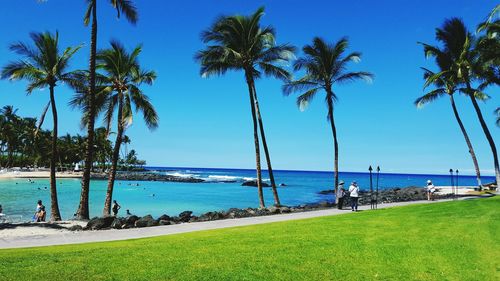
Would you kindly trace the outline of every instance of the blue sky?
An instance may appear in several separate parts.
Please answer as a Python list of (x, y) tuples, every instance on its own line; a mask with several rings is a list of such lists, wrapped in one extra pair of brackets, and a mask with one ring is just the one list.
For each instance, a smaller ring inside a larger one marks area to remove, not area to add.
[[(361, 82), (336, 88), (339, 99), (335, 110), (340, 146), (340, 171), (365, 171), (370, 164), (378, 165), (386, 172), (443, 173), (452, 168), (471, 174), (473, 167), (464, 140), (454, 119), (448, 99), (438, 101), (419, 110), (412, 103), (423, 92), (421, 66), (433, 68), (432, 61), (426, 60), (417, 41), (434, 43), (434, 30), (448, 17), (459, 16), (472, 30), (495, 5), (496, 1), (471, 0), (419, 1), (306, 1), (247, 1), (243, 0), (189, 1), (136, 0), (140, 15), (139, 23), (134, 27), (123, 19), (118, 20), (106, 1), (99, 1), (99, 48), (106, 48), (110, 39), (118, 39), (131, 48), (140, 43), (144, 44), (140, 60), (143, 67), (157, 71), (158, 79), (153, 86), (144, 89), (156, 106), (160, 117), (160, 127), (152, 133), (148, 131), (138, 116), (127, 133), (132, 139), (132, 146), (149, 165), (196, 167), (252, 168), (255, 164), (250, 110), (246, 85), (240, 72), (230, 73), (222, 77), (204, 79), (199, 76), (199, 67), (193, 60), (193, 54), (204, 46), (199, 39), (200, 32), (209, 26), (217, 16), (224, 14), (249, 14), (260, 6), (267, 7), (262, 23), (276, 27), (278, 43), (290, 43), (300, 48), (317, 35), (331, 42), (348, 35), (352, 50), (363, 52), (362, 61), (352, 66), (352, 70), (367, 70), (377, 75), (372, 85)], [(295, 105), (295, 98), (281, 95), (281, 81), (266, 78), (256, 82), (274, 169), (331, 170), (333, 166), (333, 144), (323, 99), (317, 97), (306, 112), (300, 112)], [(41, 3), (35, 0), (10, 1), (0, 12), (0, 65), (16, 57), (7, 50), (9, 43), (20, 40), (27, 41), (30, 31), (59, 31), (62, 46), (85, 44), (72, 63), (73, 69), (84, 69), (88, 67), (90, 29), (83, 25), (84, 1), (50, 0)], [(14, 105), (22, 116), (38, 116), (48, 100), (48, 91), (38, 91), (29, 96), (24, 93), (25, 83), (2, 80), (0, 84), (0, 105)], [(492, 174), (492, 155), (470, 103), (464, 96), (457, 98), (460, 113), (469, 132), (484, 174)], [(86, 133), (78, 128), (80, 113), (66, 106), (73, 92), (61, 85), (56, 93), (60, 119), (60, 133)], [(499, 89), (487, 90), (493, 98), (480, 106), (497, 143), (500, 129), (495, 127), (493, 111), (499, 104)], [(44, 127), (51, 128), (50, 115)]]

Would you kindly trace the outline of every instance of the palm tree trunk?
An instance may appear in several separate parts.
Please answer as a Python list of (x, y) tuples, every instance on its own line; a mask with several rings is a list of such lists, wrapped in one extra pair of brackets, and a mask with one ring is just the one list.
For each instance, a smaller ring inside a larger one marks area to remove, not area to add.
[(52, 145), (52, 154), (50, 160), (50, 178), (51, 212), (51, 221), (60, 221), (61, 219), (58, 203), (57, 195), (56, 178), (56, 166), (57, 150), (58, 128), (58, 120), (54, 94), (54, 87), (52, 84), (50, 87), (50, 96), (52, 109), (53, 121), (53, 133), (51, 145)]
[(469, 92), (469, 96), (473, 105), (484, 133), (487, 139), (491, 149), (493, 155), (496, 180), (497, 188), (498, 190), (498, 186), (500, 183), (500, 171), (496, 146), (489, 130), (484, 120), (482, 113), (472, 92), (473, 91), (471, 87), (469, 82), (467, 82), (467, 87)]
[(453, 95), (450, 95), (450, 99), (455, 117), (459, 125), (466, 142), (475, 168), (478, 186), (478, 188), (482, 186), (481, 182), (479, 165), (472, 145), (468, 135), (457, 110)]
[(260, 111), (255, 85), (253, 85), (253, 89), (255, 102), (255, 105), (258, 121), (263, 146), (266, 158), (269, 176), (270, 177), (271, 185), (272, 190), (274, 199), (274, 205), (278, 207), (281, 205), (275, 181), (269, 152), (265, 135), (263, 122), (261, 116)]
[(89, 63), (89, 70), (90, 74), (89, 81), (90, 84), (88, 96), (89, 115), (87, 127), (87, 145), (85, 155), (85, 165), (82, 180), (82, 186), (79, 206), (77, 212), (77, 218), (82, 219), (89, 219), (89, 196), (90, 178), (93, 160), (93, 153), (95, 114), (95, 87), (96, 65), (96, 55), (97, 33), (97, 0), (93, 0), (92, 16), (90, 56)]
[(118, 126), (116, 139), (113, 153), (112, 164), (109, 174), (108, 184), (105, 201), (103, 212), (103, 216), (110, 216), (112, 198), (115, 178), (116, 176), (117, 164), (119, 159), (120, 149), (121, 144), (123, 136), (123, 123), (122, 119), (123, 113), (123, 97), (121, 93), (119, 96), (118, 119), (117, 117), (118, 122)]
[(260, 146), (258, 137), (257, 124), (256, 111), (253, 90), (254, 81), (249, 71), (246, 71), (245, 74), (248, 86), (252, 116), (253, 126), (254, 139), (256, 158), (257, 182), (258, 194), (259, 200), (259, 204), (260, 208), (264, 208), (265, 204), (263, 195), (262, 182), (261, 164), (260, 155)]
[[(333, 103), (331, 99), (332, 98), (328, 98), (327, 97), (328, 110), (328, 114), (329, 120), (331, 127), (332, 132), (334, 141), (334, 184), (335, 198), (335, 202), (338, 203), (337, 192), (339, 180), (338, 179), (338, 144), (336, 128), (334, 121), (333, 110)], [(330, 92), (329, 95), (331, 97), (332, 95)]]

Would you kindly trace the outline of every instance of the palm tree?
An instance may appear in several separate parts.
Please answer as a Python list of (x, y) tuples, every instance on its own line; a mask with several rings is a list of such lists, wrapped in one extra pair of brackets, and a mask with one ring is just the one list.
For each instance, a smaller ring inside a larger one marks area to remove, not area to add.
[(201, 64), (201, 76), (224, 75), (229, 70), (242, 70), (248, 87), (252, 115), (254, 139), (256, 158), (257, 182), (260, 207), (266, 207), (263, 197), (259, 139), (257, 125), (261, 135), (274, 197), (274, 203), (279, 206), (280, 204), (265, 136), (264, 128), (257, 97), (255, 82), (262, 74), (285, 80), (290, 79), (290, 74), (280, 65), (290, 61), (294, 57), (295, 47), (285, 44), (276, 46), (274, 29), (270, 26), (262, 28), (260, 24), (260, 20), (264, 13), (264, 8), (259, 8), (255, 13), (249, 16), (238, 15), (221, 17), (207, 30), (202, 33), (202, 41), (207, 44), (207, 48), (197, 53), (194, 58)]
[[(92, 19), (91, 32), (90, 54), (89, 63), (89, 76), (88, 99), (88, 111), (87, 134), (87, 144), (85, 156), (85, 162), (84, 171), (82, 179), (82, 186), (79, 206), (76, 214), (79, 219), (89, 219), (89, 195), (90, 175), (93, 161), (94, 139), (94, 131), (96, 112), (95, 98), (96, 94), (96, 63), (97, 41), (97, 31), (98, 27), (97, 14), (97, 0), (87, 0), (88, 4), (84, 18), (84, 24), (87, 26)], [(110, 0), (110, 4), (116, 9), (118, 18), (122, 14), (124, 14), (127, 20), (133, 24), (137, 23), (138, 17), (136, 8), (131, 0)]]
[(348, 44), (347, 38), (343, 38), (333, 44), (329, 44), (319, 37), (314, 37), (312, 45), (307, 45), (303, 47), (304, 57), (300, 58), (294, 62), (294, 71), (305, 70), (305, 75), (301, 78), (297, 80), (287, 82), (283, 87), (283, 91), (285, 95), (289, 95), (295, 92), (302, 92), (297, 99), (297, 104), (301, 110), (304, 110), (314, 97), (319, 90), (323, 90), (326, 94), (326, 101), (328, 112), (327, 117), (330, 123), (334, 142), (334, 188), (336, 193), (338, 186), (338, 146), (337, 133), (334, 118), (334, 104), (338, 98), (332, 87), (335, 85), (343, 84), (362, 79), (370, 82), (374, 75), (368, 72), (361, 71), (355, 72), (347, 72), (347, 66), (349, 62), (358, 62), (362, 53), (354, 52), (345, 55)]
[[(479, 83), (484, 82), (485, 77), (495, 77), (491, 73), (492, 71), (490, 65), (493, 61), (489, 59), (482, 58), (481, 49), (477, 44), (477, 41), (467, 29), (462, 20), (457, 18), (452, 18), (445, 21), (441, 28), (436, 28), (436, 40), (443, 44), (442, 52), (447, 53), (451, 61), (450, 66), (448, 70), (437, 74), (438, 76), (445, 75), (449, 72), (458, 77), (465, 86), (462, 90), (470, 99), (476, 113), (481, 126), (492, 151), (496, 178), (496, 182), (500, 183), (500, 170), (497, 151), (495, 143), (482, 114), (481, 110), (477, 102), (477, 98), (483, 98), (488, 97), (480, 91), (490, 82), (484, 83), (477, 88), (473, 88), (472, 84), (474, 81)], [(428, 55), (433, 56), (437, 56), (433, 49), (428, 49)]]
[(141, 111), (146, 125), (150, 130), (155, 129), (158, 125), (158, 116), (153, 106), (146, 95), (142, 91), (139, 87), (143, 83), (151, 85), (156, 78), (155, 71), (146, 71), (140, 68), (138, 57), (141, 52), (141, 47), (137, 46), (130, 54), (118, 41), (111, 41), (111, 48), (101, 51), (97, 55), (98, 68), (102, 70), (106, 78), (109, 91), (108, 97), (104, 105), (105, 115), (104, 119), (109, 129), (113, 115), (117, 109), (117, 133), (113, 151), (111, 167), (109, 175), (108, 186), (103, 213), (107, 217), (110, 213), (113, 190), (119, 156), (120, 148), (125, 131), (132, 123), (133, 115), (132, 105), (135, 105), (136, 111)]
[(58, 204), (56, 186), (56, 165), (57, 155), (58, 125), (57, 110), (55, 100), (55, 87), (60, 83), (73, 83), (74, 77), (72, 72), (68, 72), (69, 62), (73, 54), (81, 47), (68, 47), (60, 54), (58, 43), (58, 33), (56, 32), (55, 36), (47, 32), (43, 33), (31, 33), (31, 38), (35, 46), (33, 47), (26, 43), (20, 42), (11, 45), (10, 50), (23, 57), (24, 59), (12, 62), (3, 67), (2, 72), (2, 78), (8, 78), (11, 80), (28, 80), (28, 85), (26, 90), (29, 95), (36, 89), (49, 88), (50, 100), (53, 118), (52, 147), (52, 154), (50, 160), (51, 212), (51, 219), (55, 221), (61, 220)]
[(444, 71), (448, 75), (439, 75), (425, 68), (421, 68), (424, 70), (424, 78), (425, 80), (424, 89), (431, 85), (435, 85), (435, 89), (418, 98), (415, 102), (416, 107), (421, 107), (428, 103), (429, 103), (440, 97), (447, 95), (449, 96), (454, 115), (463, 135), (467, 145), (475, 168), (478, 187), (481, 187), (480, 171), (477, 159), (471, 142), (467, 132), (462, 122), (455, 103), (454, 94), (457, 90), (459, 83), (458, 77), (454, 76), (451, 72), (446, 72), (450, 65), (451, 61), (447, 54), (435, 47), (423, 43), (425, 53), (431, 48), (436, 55), (436, 62), (440, 68), (440, 72)]
[(12, 167), (14, 163), (13, 156), (14, 158), (14, 151), (16, 147), (17, 141), (17, 128), (16, 124), (18, 123), (19, 117), (17, 114), (18, 109), (14, 109), (13, 105), (7, 105), (0, 109), (0, 113), (3, 117), (2, 128), (1, 126), (3, 137), (7, 147), (7, 158), (6, 167)]

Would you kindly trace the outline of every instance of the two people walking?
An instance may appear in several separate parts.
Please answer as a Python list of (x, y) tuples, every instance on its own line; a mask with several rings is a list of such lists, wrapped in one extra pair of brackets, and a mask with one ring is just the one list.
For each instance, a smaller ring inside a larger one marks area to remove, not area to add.
[[(350, 186), (348, 190), (349, 194), (349, 198), (351, 205), (351, 210), (354, 211), (358, 211), (359, 188), (359, 187), (356, 181), (353, 181)], [(336, 194), (338, 201), (338, 209), (342, 209), (345, 202), (346, 197), (346, 191), (344, 188), (345, 181), (340, 181), (337, 190), (337, 194)]]

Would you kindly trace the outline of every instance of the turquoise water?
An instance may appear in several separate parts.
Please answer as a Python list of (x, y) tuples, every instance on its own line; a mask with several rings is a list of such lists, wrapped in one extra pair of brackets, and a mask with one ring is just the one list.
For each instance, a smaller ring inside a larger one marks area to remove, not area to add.
[[(255, 177), (255, 172), (250, 170), (189, 168), (155, 168), (158, 173), (173, 174), (180, 176), (189, 176), (206, 179), (208, 183), (185, 183), (130, 181), (116, 181), (114, 197), (122, 207), (118, 215), (124, 215), (126, 209), (139, 216), (149, 214), (157, 217), (163, 214), (176, 215), (185, 210), (191, 210), (196, 214), (235, 207), (242, 208), (258, 206), (257, 188), (240, 186), (243, 181)], [(6, 179), (0, 181), (0, 203), (3, 207), (4, 213), (29, 220), (35, 210), (37, 200), (42, 200), (50, 214), (50, 202), (49, 183), (48, 179), (34, 179), (32, 184), (26, 179)], [(277, 184), (284, 183), (288, 186), (279, 188), (279, 194), (283, 205), (295, 205), (333, 199), (333, 196), (319, 195), (318, 191), (332, 188), (333, 174), (328, 172), (290, 171), (274, 171)], [(410, 186), (424, 186), (427, 179), (432, 179), (435, 185), (450, 185), (450, 177), (443, 175), (380, 174), (379, 183), (379, 189)], [(80, 179), (57, 179), (59, 206), (63, 219), (71, 219), (78, 205), (80, 193)], [(90, 201), (90, 210), (91, 216), (99, 216), (102, 212), (107, 182), (102, 180), (93, 180), (91, 184)], [(364, 173), (340, 173), (340, 178), (348, 183), (356, 179), (363, 190), (369, 190), (369, 175)], [(459, 185), (475, 185), (475, 177), (467, 176), (460, 176)], [(272, 205), (273, 199), (270, 188), (264, 188), (266, 205)], [(494, 177), (483, 177), (484, 182), (494, 182)], [(373, 179), (374, 189), (376, 182), (376, 175)], [(264, 179), (268, 175), (264, 173)]]

